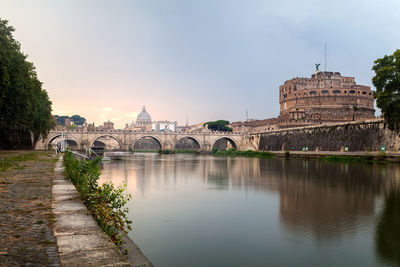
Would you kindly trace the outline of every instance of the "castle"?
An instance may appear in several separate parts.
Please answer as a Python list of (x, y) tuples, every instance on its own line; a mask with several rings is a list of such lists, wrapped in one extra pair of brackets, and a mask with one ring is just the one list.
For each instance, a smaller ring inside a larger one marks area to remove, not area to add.
[(346, 77), (337, 72), (317, 71), (309, 78), (295, 78), (286, 81), (279, 88), (279, 93), (280, 113), (278, 117), (264, 120), (250, 120), (243, 122), (235, 122), (231, 123), (231, 127), (236, 131), (255, 132), (272, 130), (283, 128), (340, 122), (371, 119), (375, 118), (374, 101), (373, 91), (371, 91), (369, 86), (360, 85), (356, 84), (354, 77)]

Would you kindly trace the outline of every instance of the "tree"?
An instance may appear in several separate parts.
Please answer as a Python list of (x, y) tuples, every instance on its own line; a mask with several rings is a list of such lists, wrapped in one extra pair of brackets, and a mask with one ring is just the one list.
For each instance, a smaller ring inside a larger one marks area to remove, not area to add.
[(73, 121), (75, 125), (83, 125), (83, 124), (86, 120), (85, 118), (78, 115), (73, 115), (72, 117), (71, 115), (71, 120)]
[(375, 71), (375, 75), (372, 80), (373, 84), (376, 88), (375, 97), (377, 101), (377, 106), (382, 110), (386, 124), (390, 130), (395, 130), (398, 132), (400, 129), (400, 58), (400, 50), (396, 50), (392, 55), (386, 55), (382, 58), (376, 60), (372, 69)]
[(33, 63), (27, 61), (27, 55), (23, 54), (20, 49), (20, 44), (13, 37), (14, 28), (8, 25), (8, 20), (0, 20), (0, 149), (23, 148), (33, 148), (40, 137), (45, 137), (53, 126), (53, 121), (51, 113), (51, 103), (46, 91), (42, 89), (42, 83), (38, 80), (35, 68)]
[(216, 131), (233, 131), (231, 130), (233, 129), (228, 126), (230, 122), (225, 120), (218, 120), (216, 121), (211, 121), (204, 124), (208, 126), (208, 130), (209, 129)]

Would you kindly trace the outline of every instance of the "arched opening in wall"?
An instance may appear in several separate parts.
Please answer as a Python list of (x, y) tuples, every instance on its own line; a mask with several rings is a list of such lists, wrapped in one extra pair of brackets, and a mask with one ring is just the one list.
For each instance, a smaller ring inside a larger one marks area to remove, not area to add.
[[(55, 150), (58, 146), (59, 150), (61, 147), (61, 135), (54, 136), (56, 137), (51, 138), (47, 146), (47, 149), (51, 150)], [(67, 148), (71, 150), (76, 150), (80, 147), (79, 146), (76, 140), (72, 139), (71, 137), (65, 136), (64, 135), (65, 144), (65, 148)]]
[(106, 146), (105, 143), (102, 142), (98, 140), (94, 141), (94, 142), (92, 146), (92, 148), (99, 149), (105, 149)]
[(237, 149), (237, 145), (236, 144), (232, 139), (225, 137), (224, 137), (215, 141), (212, 147), (212, 150), (227, 150), (231, 148)]
[(140, 151), (158, 151), (162, 149), (162, 146), (159, 140), (151, 136), (146, 136), (139, 138), (133, 145), (133, 150)]
[(94, 151), (99, 151), (99, 152), (103, 151), (118, 150), (122, 149), (122, 146), (120, 140), (119, 141), (116, 137), (109, 135), (103, 135), (105, 136), (101, 136), (95, 139), (92, 144), (91, 147)]
[(193, 151), (197, 151), (201, 149), (201, 147), (199, 143), (195, 138), (189, 137), (183, 137), (177, 141), (174, 147), (174, 150), (182, 150)]

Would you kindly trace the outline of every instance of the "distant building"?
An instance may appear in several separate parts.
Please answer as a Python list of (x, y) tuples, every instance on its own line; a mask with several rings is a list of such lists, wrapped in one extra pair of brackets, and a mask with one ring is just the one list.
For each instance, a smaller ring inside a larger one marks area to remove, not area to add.
[(370, 119), (374, 118), (374, 96), (369, 86), (355, 84), (355, 77), (344, 77), (338, 72), (321, 72), (317, 71), (309, 78), (295, 78), (287, 81), (279, 87), (280, 95), (280, 114), (278, 119), (282, 127), (285, 123), (289, 126), (294, 122), (306, 122), (309, 124), (335, 122), (342, 122), (356, 120)]
[(273, 118), (261, 120), (249, 120), (242, 122), (232, 122), (229, 126), (236, 132), (257, 132), (273, 130), (281, 128), (296, 127), (320, 124), (370, 119), (375, 118), (374, 101), (374, 92), (370, 90), (369, 86), (360, 85), (356, 84), (354, 77), (347, 77), (343, 76), (338, 72), (321, 72), (317, 70), (310, 78), (295, 78), (285, 81), (285, 83), (279, 87), (279, 93), (280, 113), (278, 118)]
[(142, 112), (138, 114), (137, 118), (136, 119), (136, 127), (140, 127), (144, 126), (144, 127), (150, 124), (152, 124), (152, 122), (150, 114), (146, 112), (145, 106), (143, 106)]
[(162, 131), (169, 132), (173, 132), (177, 131), (177, 122), (163, 121), (156, 121), (152, 123), (152, 130), (155, 131), (160, 132), (158, 131), (164, 132)]
[(127, 129), (137, 131), (151, 131), (152, 129), (152, 122), (150, 114), (146, 112), (145, 106), (143, 106), (142, 112), (139, 113), (136, 119), (136, 121), (133, 121), (127, 128)]
[(105, 130), (114, 130), (114, 123), (109, 120), (109, 121), (103, 123), (103, 126)]
[(270, 118), (272, 119), (256, 120), (249, 120), (242, 122), (241, 121), (237, 122), (233, 122), (227, 126), (231, 127), (233, 132), (258, 132), (274, 130), (278, 128), (277, 123), (277, 119), (275, 118)]
[(67, 127), (72, 125), (72, 122), (70, 118), (65, 118), (64, 126)]

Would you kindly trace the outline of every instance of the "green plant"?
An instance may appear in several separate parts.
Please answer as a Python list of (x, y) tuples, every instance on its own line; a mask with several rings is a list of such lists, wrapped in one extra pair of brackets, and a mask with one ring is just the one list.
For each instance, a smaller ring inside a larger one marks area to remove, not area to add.
[(183, 150), (174, 150), (174, 153), (189, 154), (194, 154), (198, 152), (195, 150), (189, 149), (185, 149)]
[(100, 167), (98, 164), (101, 160), (101, 158), (97, 158), (93, 160), (89, 160), (79, 161), (73, 158), (72, 153), (66, 152), (64, 156), (64, 162), (66, 177), (71, 180), (77, 189), (83, 201), (101, 228), (120, 249), (123, 243), (121, 232), (127, 233), (127, 230), (131, 230), (131, 221), (127, 218), (128, 210), (126, 207), (127, 202), (131, 199), (131, 195), (125, 193), (125, 186), (120, 186), (116, 187), (111, 183), (106, 183), (100, 186), (98, 184), (98, 179), (100, 175)]
[(251, 157), (268, 158), (276, 156), (273, 153), (265, 151), (254, 151), (250, 150), (244, 151), (239, 151), (233, 148), (226, 150), (219, 150), (213, 153), (216, 156), (221, 156), (240, 157)]

